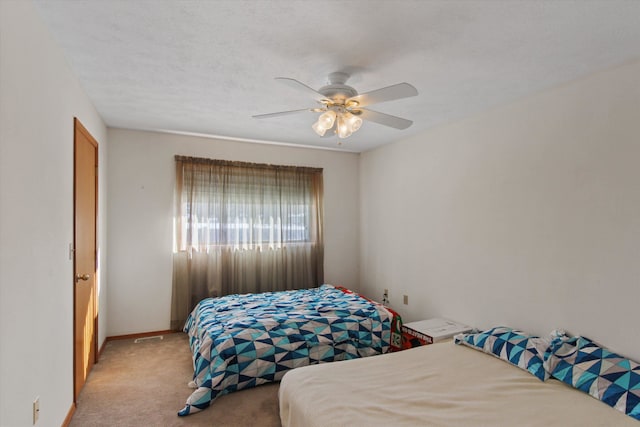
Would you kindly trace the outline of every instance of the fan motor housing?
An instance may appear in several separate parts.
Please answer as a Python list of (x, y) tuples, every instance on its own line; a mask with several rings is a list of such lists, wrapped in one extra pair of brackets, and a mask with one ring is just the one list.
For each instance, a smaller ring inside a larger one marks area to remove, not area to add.
[(345, 100), (359, 94), (353, 87), (347, 85), (341, 84), (331, 84), (322, 87), (317, 91), (333, 101), (337, 103), (343, 104)]

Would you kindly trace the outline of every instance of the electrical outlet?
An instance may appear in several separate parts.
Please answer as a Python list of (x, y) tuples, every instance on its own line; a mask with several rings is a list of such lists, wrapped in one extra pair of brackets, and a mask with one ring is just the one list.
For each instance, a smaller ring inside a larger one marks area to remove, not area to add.
[(39, 397), (35, 397), (37, 398), (33, 401), (33, 425), (35, 425), (39, 418)]
[(403, 295), (403, 301), (404, 305), (408, 305), (408, 295)]

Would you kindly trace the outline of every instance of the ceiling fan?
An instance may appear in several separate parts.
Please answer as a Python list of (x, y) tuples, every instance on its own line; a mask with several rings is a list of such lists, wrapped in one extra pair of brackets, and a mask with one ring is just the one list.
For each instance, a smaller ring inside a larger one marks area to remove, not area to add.
[(416, 88), (407, 83), (401, 83), (360, 94), (352, 87), (345, 84), (351, 75), (343, 72), (335, 72), (328, 75), (328, 84), (316, 90), (301, 82), (291, 78), (279, 77), (275, 79), (296, 89), (304, 91), (314, 99), (319, 105), (318, 107), (256, 115), (252, 117), (259, 119), (277, 117), (304, 112), (311, 112), (322, 113), (312, 127), (318, 135), (323, 136), (330, 131), (326, 136), (330, 136), (334, 133), (340, 138), (347, 138), (361, 127), (363, 120), (370, 121), (397, 129), (405, 129), (412, 125), (413, 121), (364, 108), (374, 104), (418, 95)]

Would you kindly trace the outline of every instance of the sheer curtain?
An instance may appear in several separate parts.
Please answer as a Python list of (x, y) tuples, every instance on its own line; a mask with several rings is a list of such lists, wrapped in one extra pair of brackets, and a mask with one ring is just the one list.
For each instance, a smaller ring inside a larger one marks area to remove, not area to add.
[(176, 156), (176, 172), (173, 267), (172, 328), (181, 329), (190, 311), (203, 298), (238, 293), (261, 292), (314, 287), (323, 283), (323, 243), (322, 232), (323, 204), (323, 169), (246, 163)]

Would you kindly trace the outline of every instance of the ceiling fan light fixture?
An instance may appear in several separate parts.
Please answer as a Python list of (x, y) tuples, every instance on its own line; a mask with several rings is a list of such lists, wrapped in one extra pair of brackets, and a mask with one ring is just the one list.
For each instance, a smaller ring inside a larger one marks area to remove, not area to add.
[(316, 122), (312, 125), (312, 129), (320, 136), (324, 136), (327, 130), (331, 129), (334, 125), (336, 120), (337, 115), (335, 111), (331, 110), (328, 110), (320, 116)]
[(348, 137), (352, 135), (352, 131), (350, 126), (347, 120), (345, 120), (344, 115), (341, 114), (338, 118), (337, 123), (337, 129), (336, 129), (338, 137), (343, 139)]
[(312, 129), (320, 136), (324, 136), (325, 132), (326, 134), (327, 129), (323, 127), (322, 126), (319, 121), (317, 121), (312, 125)]
[(349, 112), (345, 112), (342, 117), (345, 122), (346, 122), (348, 127), (352, 133), (358, 131), (360, 128), (362, 124), (362, 120), (361, 118), (354, 115)]
[(332, 110), (328, 110), (319, 117), (318, 122), (319, 126), (321, 126), (326, 130), (331, 129), (334, 125), (336, 118), (336, 112)]

